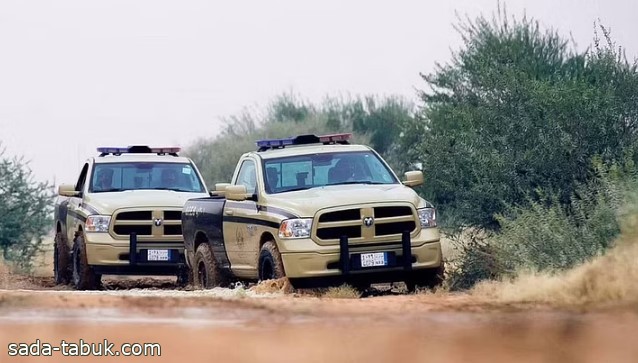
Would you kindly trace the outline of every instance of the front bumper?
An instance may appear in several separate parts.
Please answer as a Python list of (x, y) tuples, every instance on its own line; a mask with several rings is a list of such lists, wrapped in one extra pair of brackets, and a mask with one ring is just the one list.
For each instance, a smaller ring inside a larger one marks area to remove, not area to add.
[[(349, 244), (342, 241), (339, 245), (319, 246), (311, 240), (288, 240), (278, 242), (286, 276), (292, 279), (307, 278), (317, 278), (367, 274), (390, 275), (424, 269), (433, 269), (439, 267), (442, 262), (442, 257), (439, 232), (435, 227), (431, 229), (423, 229), (413, 236), (407, 235), (407, 242), (405, 234), (398, 242), (379, 244)], [(392, 267), (358, 268), (351, 257), (355, 254), (371, 252), (389, 252), (395, 257)], [(309, 243), (313, 244), (311, 252)], [(410, 258), (403, 258), (409, 254)]]
[[(137, 242), (137, 238), (133, 236), (128, 240), (114, 239), (107, 233), (94, 233), (86, 232), (85, 240), (88, 264), (92, 266), (99, 273), (136, 275), (134, 274), (174, 274), (179, 270), (185, 268), (184, 249), (183, 242), (172, 242), (153, 241)], [(166, 261), (147, 261), (147, 253), (148, 249), (169, 250), (170, 259)]]

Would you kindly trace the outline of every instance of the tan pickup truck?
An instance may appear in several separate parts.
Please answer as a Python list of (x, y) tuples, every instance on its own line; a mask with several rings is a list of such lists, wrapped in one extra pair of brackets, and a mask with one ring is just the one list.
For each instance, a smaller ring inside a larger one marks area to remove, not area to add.
[(257, 141), (258, 150), (244, 154), (239, 161), (230, 184), (216, 185), (219, 195), (190, 200), (185, 204), (182, 218), (187, 260), (193, 269), (196, 283), (207, 288), (225, 284), (231, 279), (262, 280), (288, 277), (295, 288), (347, 282), (361, 288), (376, 282), (405, 281), (411, 290), (420, 285), (432, 287), (440, 283), (444, 269), (435, 209), (411, 188), (424, 182), (421, 171), (407, 172), (402, 183), (383, 159), (368, 146), (349, 144), (350, 133), (324, 136), (306, 135), (284, 139)]
[(209, 195), (197, 168), (188, 158), (178, 156), (179, 148), (152, 148), (145, 146), (133, 146), (122, 148), (98, 148), (99, 156), (88, 159), (82, 168), (76, 185), (61, 185), (55, 207), (55, 225), (54, 274), (56, 283), (63, 284), (70, 282), (78, 289), (94, 289), (99, 287), (102, 274), (138, 275), (177, 275), (179, 283), (186, 284), (189, 276), (184, 257), (181, 218), (182, 208), (187, 199)]

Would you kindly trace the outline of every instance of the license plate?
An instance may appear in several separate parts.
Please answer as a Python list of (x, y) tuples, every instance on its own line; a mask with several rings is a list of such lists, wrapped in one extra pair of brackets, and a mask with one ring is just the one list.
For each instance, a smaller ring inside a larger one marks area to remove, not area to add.
[(150, 261), (169, 261), (170, 259), (170, 250), (157, 250), (151, 249), (147, 251), (147, 260)]
[(360, 255), (361, 261), (361, 267), (369, 267), (382, 266), (386, 266), (388, 262), (385, 251), (378, 253), (365, 253)]

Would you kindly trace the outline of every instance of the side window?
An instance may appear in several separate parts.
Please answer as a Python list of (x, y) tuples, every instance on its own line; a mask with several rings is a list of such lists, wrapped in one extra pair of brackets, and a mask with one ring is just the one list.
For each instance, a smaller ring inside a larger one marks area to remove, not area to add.
[(87, 162), (83, 167), (77, 182), (75, 186), (75, 190), (78, 191), (82, 191), (86, 182), (87, 174), (89, 166)]
[(247, 193), (253, 194), (255, 193), (257, 184), (256, 179), (256, 172), (255, 165), (254, 161), (250, 160), (245, 160), (242, 164), (239, 171), (237, 178), (234, 183), (236, 185), (242, 185), (246, 186)]

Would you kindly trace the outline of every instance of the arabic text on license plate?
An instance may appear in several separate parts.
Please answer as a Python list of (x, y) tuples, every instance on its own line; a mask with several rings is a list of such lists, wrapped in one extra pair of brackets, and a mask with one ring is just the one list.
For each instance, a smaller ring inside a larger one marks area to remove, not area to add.
[(386, 257), (386, 253), (382, 252), (378, 253), (367, 253), (361, 254), (361, 267), (385, 266), (387, 263)]
[(150, 261), (169, 261), (170, 257), (169, 250), (156, 250), (152, 249), (147, 251), (147, 260)]

